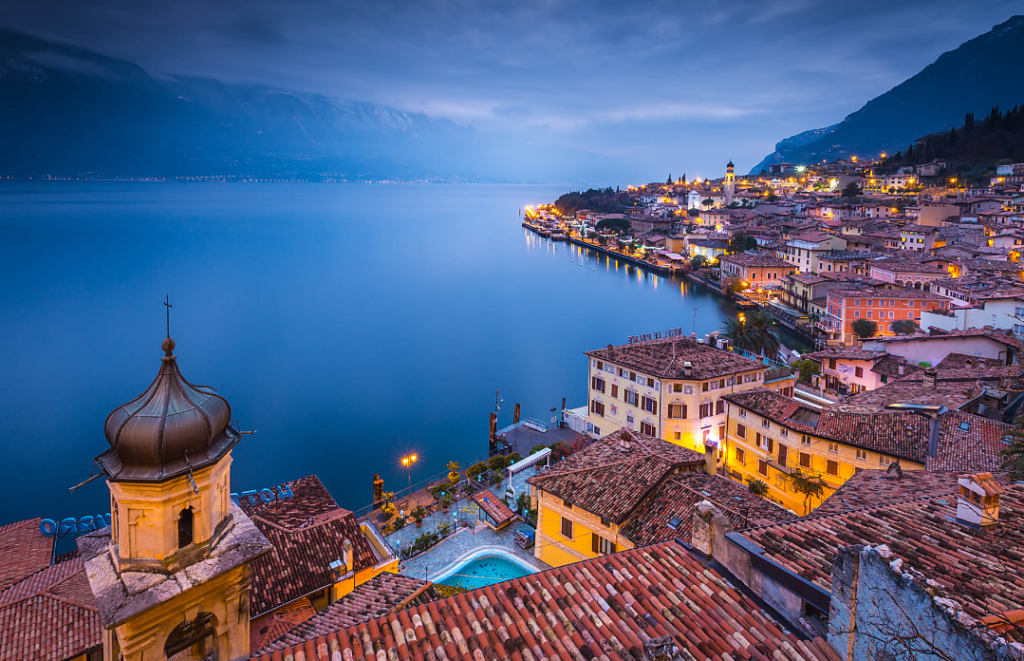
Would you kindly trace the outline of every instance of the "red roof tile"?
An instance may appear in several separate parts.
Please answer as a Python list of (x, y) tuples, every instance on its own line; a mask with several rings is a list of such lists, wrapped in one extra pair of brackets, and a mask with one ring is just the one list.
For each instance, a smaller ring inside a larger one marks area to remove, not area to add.
[(621, 429), (608, 435), (559, 463), (553, 468), (529, 479), (529, 483), (538, 489), (564, 499), (574, 506), (618, 524), (623, 523), (629, 515), (659, 484), (681, 468), (688, 470), (704, 465), (704, 456), (692, 450), (627, 429)]
[[(699, 380), (764, 369), (763, 364), (728, 351), (718, 349), (686, 337), (675, 337), (642, 342), (586, 352), (588, 356), (655, 377), (679, 380)], [(692, 363), (692, 376), (685, 376), (685, 362)]]
[(375, 562), (374, 552), (351, 511), (340, 508), (316, 476), (312, 475), (288, 483), (293, 493), (292, 499), (281, 499), (268, 503), (258, 500), (255, 504), (243, 498), (240, 505), (256, 526), (274, 546), (274, 550), (253, 561), (251, 565), (253, 575), (252, 612), (257, 615), (265, 613), (291, 601), (333, 584), (336, 580), (329, 564), (337, 560), (345, 561), (344, 542), (347, 538), (353, 545), (355, 571), (373, 566)]
[(620, 532), (624, 537), (637, 546), (644, 546), (678, 538), (688, 542), (691, 536), (694, 511), (697, 505), (704, 500), (712, 502), (732, 523), (735, 528), (741, 529), (786, 521), (795, 518), (793, 514), (768, 500), (761, 499), (753, 495), (748, 488), (724, 477), (701, 474), (675, 476), (668, 480), (637, 508)]
[(54, 548), (54, 538), (42, 536), (39, 528), (42, 518), (34, 518), (0, 526), (0, 592), (31, 575), (49, 566)]
[[(27, 577), (0, 593), (0, 659), (43, 661), (61, 661), (80, 655), (101, 645), (103, 629), (81, 558), (73, 557), (69, 560), (45, 568)], [(9, 555), (2, 555), (0, 564), (5, 564), (13, 558)], [(35, 524), (38, 535), (38, 519)]]
[(894, 554), (921, 572), (972, 617), (979, 618), (1024, 608), (1024, 486), (1020, 483), (1005, 485), (1006, 492), (1000, 497), (1000, 517), (996, 529), (983, 532), (956, 522), (957, 489), (953, 488), (943, 497), (928, 497), (833, 514), (813, 515), (795, 521), (745, 531), (739, 534), (763, 548), (767, 559), (829, 591), (831, 584), (831, 566), (839, 548), (852, 545), (887, 544)]
[(603, 657), (613, 661), (643, 658), (644, 644), (668, 635), (676, 646), (697, 658), (730, 658), (760, 661), (783, 658), (792, 661), (833, 658), (823, 651), (824, 641), (803, 641), (772, 620), (742, 593), (725, 582), (714, 570), (701, 564), (680, 545), (666, 543), (576, 563), (415, 606), (330, 633), (294, 647), (258, 657), (262, 661), (287, 657), (301, 650), (308, 661), (339, 658), (371, 661), (378, 658), (487, 660), (496, 659), (556, 659), (568, 661)]
[(515, 518), (516, 514), (509, 508), (507, 504), (488, 489), (483, 489), (471, 495), (471, 499), (490, 517), (496, 527), (500, 527)]
[(285, 649), (365, 622), (371, 619), (382, 617), (398, 609), (435, 600), (439, 596), (431, 583), (405, 576), (385, 572), (357, 587), (350, 593), (322, 610), (313, 617), (279, 635), (265, 646), (251, 647), (254, 655)]
[(272, 612), (256, 618), (250, 621), (250, 649), (254, 652), (261, 650), (269, 643), (279, 638), (297, 626), (316, 616), (317, 612), (308, 598), (302, 597)]

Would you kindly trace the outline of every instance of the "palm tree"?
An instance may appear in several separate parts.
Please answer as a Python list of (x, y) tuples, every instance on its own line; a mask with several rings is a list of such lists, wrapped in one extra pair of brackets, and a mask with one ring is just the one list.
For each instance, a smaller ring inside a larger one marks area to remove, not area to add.
[(765, 309), (761, 308), (750, 313), (747, 317), (747, 323), (751, 325), (752, 331), (758, 339), (759, 346), (761, 351), (770, 358), (774, 359), (777, 355), (781, 345), (780, 341), (774, 330), (774, 323), (773, 316)]
[(766, 498), (769, 492), (769, 486), (764, 481), (757, 478), (751, 478), (748, 482), (748, 490), (759, 499), (762, 499)]
[(758, 309), (748, 314), (723, 320), (722, 335), (727, 338), (738, 348), (757, 354), (763, 353), (770, 358), (774, 359), (777, 355), (781, 345), (778, 337), (773, 328), (773, 317), (769, 312), (763, 309)]
[(812, 498), (821, 498), (823, 494), (825, 485), (820, 477), (806, 475), (797, 468), (789, 477), (796, 492), (804, 497), (804, 515), (810, 514), (810, 502)]

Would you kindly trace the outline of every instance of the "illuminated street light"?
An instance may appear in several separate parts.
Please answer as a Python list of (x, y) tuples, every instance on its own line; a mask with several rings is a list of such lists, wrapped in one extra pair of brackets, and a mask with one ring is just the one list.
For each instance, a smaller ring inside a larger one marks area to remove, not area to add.
[(407, 468), (408, 473), (409, 495), (411, 500), (411, 469), (413, 464), (418, 460), (418, 456), (416, 454), (412, 454), (401, 458), (401, 464)]

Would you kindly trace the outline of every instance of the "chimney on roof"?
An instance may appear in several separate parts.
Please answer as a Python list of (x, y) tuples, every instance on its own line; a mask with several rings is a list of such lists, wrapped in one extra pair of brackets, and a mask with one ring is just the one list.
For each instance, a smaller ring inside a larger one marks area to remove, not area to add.
[(937, 371), (933, 368), (929, 368), (924, 370), (924, 384), (926, 388), (936, 388), (937, 378)]
[(902, 479), (903, 473), (899, 461), (895, 460), (896, 461), (891, 462), (886, 471), (886, 479)]
[(1005, 491), (1002, 485), (997, 482), (990, 472), (962, 476), (958, 478), (959, 490), (957, 501), (957, 521), (962, 524), (975, 529), (986, 530), (997, 527), (999, 518), (999, 498)]
[(613, 344), (608, 344), (606, 350), (606, 354), (607, 358), (611, 359), (614, 358), (615, 353)]
[(354, 554), (352, 542), (346, 538), (343, 543), (344, 559), (346, 568), (348, 572), (354, 571)]
[(692, 377), (692, 363), (689, 361), (685, 361), (683, 366), (684, 370), (684, 376), (688, 378)]
[(717, 469), (718, 441), (714, 439), (709, 439), (704, 443), (705, 463), (705, 473), (712, 476), (717, 474)]
[(629, 451), (632, 446), (632, 438), (628, 431), (623, 430), (619, 437), (619, 448), (624, 451)]
[(901, 358), (898, 362), (898, 375), (903, 377), (904, 373), (904, 361), (901, 356)]

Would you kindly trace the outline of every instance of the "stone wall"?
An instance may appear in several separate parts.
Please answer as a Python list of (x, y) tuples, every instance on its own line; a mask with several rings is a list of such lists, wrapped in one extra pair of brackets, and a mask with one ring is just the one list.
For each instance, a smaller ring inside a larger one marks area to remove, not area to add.
[(828, 641), (834, 650), (847, 661), (953, 661), (1019, 661), (1024, 659), (1024, 645), (1009, 642), (958, 608), (956, 602), (944, 596), (939, 584), (904, 564), (901, 559), (894, 559), (890, 550), (885, 545), (876, 547), (851, 546), (842, 549), (833, 563)]

